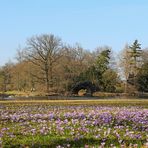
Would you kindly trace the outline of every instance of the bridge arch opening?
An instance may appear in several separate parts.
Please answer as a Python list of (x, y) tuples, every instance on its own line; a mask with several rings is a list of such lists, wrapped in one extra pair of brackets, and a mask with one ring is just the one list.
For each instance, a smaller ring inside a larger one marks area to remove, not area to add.
[(86, 96), (92, 96), (92, 95), (96, 90), (96, 86), (92, 83), (88, 81), (84, 81), (86, 82), (80, 82), (76, 84), (72, 87), (72, 93), (73, 95)]

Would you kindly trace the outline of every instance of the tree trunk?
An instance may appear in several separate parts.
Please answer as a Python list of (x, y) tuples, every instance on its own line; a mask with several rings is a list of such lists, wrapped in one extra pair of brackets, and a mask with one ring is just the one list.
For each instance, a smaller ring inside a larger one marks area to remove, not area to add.
[(50, 88), (54, 87), (53, 86), (53, 78), (52, 67), (52, 63), (50, 61), (49, 73), (50, 71)]
[(49, 70), (47, 65), (45, 65), (45, 69), (46, 81), (46, 90), (48, 94), (49, 92), (49, 86), (50, 88), (49, 83), (49, 74), (48, 70)]

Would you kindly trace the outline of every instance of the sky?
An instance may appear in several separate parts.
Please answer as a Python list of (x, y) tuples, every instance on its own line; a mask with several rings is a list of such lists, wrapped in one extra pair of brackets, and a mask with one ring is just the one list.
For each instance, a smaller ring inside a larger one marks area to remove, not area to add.
[(26, 47), (26, 40), (30, 38), (35, 35), (45, 34), (53, 34), (61, 38), (63, 42), (73, 45), (78, 42), (83, 48), (92, 51), (97, 47), (108, 45), (108, 46), (112, 47), (113, 51), (118, 52), (123, 49), (126, 43), (132, 44), (136, 38), (141, 44), (142, 48), (148, 47), (148, 0), (0, 0), (0, 67), (10, 60), (14, 61), (18, 47)]

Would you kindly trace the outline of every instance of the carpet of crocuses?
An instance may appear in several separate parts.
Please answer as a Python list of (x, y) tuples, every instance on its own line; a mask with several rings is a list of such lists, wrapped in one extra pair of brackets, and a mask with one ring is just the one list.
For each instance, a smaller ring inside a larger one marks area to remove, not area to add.
[(148, 109), (146, 106), (132, 105), (128, 105), (126, 106), (122, 105), (116, 106), (108, 104), (109, 105), (93, 104), (89, 103), (71, 104), (66, 104), (62, 103), (56, 104), (44, 102), (40, 103), (2, 103), (0, 106), (0, 147), (44, 147), (55, 148), (82, 147), (87, 148), (120, 147), (132, 147), (136, 148), (141, 147), (148, 148)]

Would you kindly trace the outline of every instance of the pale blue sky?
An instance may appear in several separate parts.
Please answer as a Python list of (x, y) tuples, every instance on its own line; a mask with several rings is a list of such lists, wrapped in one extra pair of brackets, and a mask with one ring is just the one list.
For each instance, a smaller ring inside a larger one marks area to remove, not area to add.
[(46, 33), (51, 33), (62, 38), (63, 42), (71, 44), (78, 42), (85, 48), (90, 50), (94, 50), (97, 46), (101, 46), (106, 45), (111, 46), (113, 50), (117, 52), (123, 48), (126, 43), (131, 44), (137, 38), (141, 44), (143, 48), (148, 47), (148, 0), (0, 0), (0, 65), (2, 65), (10, 59), (14, 59), (17, 49), (19, 45), (24, 46), (26, 39), (32, 37), (30, 36)]

